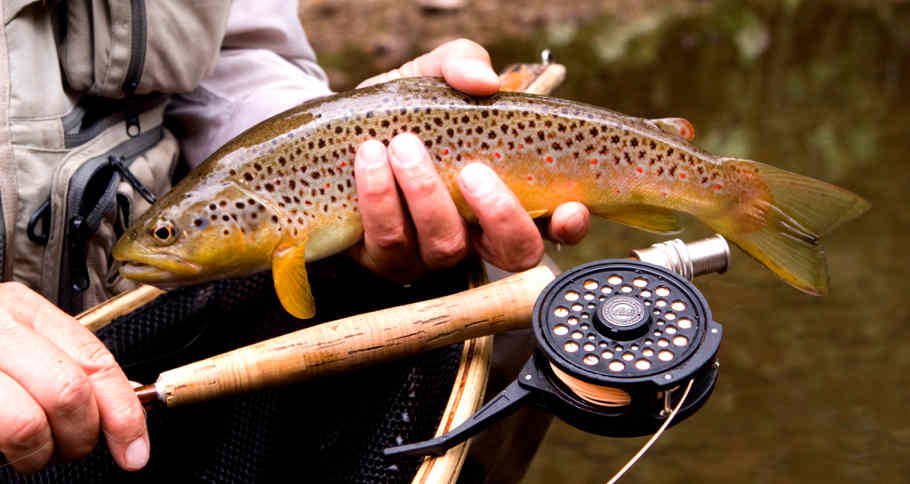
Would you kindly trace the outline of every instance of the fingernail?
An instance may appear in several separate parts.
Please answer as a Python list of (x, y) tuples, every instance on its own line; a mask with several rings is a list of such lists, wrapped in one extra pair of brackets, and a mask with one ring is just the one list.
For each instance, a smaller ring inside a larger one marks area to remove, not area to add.
[(146, 465), (149, 459), (149, 447), (147, 438), (144, 436), (133, 441), (127, 448), (125, 454), (126, 466), (132, 469), (136, 470), (140, 469)]
[(361, 144), (358, 150), (355, 163), (359, 162), (364, 168), (371, 168), (382, 165), (385, 161), (385, 154), (383, 145), (378, 141), (372, 139)]
[(460, 173), (460, 178), (464, 188), (472, 195), (477, 196), (482, 196), (492, 191), (494, 183), (490, 169), (483, 165), (478, 163), (467, 165)]
[(404, 167), (416, 165), (423, 158), (424, 148), (422, 143), (416, 136), (407, 133), (395, 137), (390, 145), (390, 155), (397, 165)]

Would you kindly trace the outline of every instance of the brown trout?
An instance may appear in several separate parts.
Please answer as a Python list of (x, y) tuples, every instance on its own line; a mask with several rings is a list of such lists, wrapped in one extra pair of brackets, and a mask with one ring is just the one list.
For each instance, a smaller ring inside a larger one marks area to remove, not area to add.
[(689, 122), (676, 118), (647, 120), (563, 99), (506, 92), (483, 98), (472, 97), (452, 89), (439, 79), (412, 77), (307, 102), (256, 125), (221, 148), (165, 196), (132, 226), (112, 250), (125, 277), (166, 287), (253, 273), (272, 268), (276, 291), (284, 307), (297, 318), (309, 318), (315, 312), (304, 263), (330, 256), (355, 244), (363, 236), (352, 164), (358, 144), (372, 138), (387, 142), (398, 133), (411, 132), (423, 140), (462, 215), (470, 221), (473, 217), (454, 181), (460, 168), (478, 160), (490, 166), (514, 192), (531, 216), (547, 215), (561, 203), (578, 200), (598, 216), (646, 230), (669, 233), (680, 230), (674, 210), (692, 214), (757, 259), (794, 287), (811, 294), (827, 293), (828, 277), (820, 238), (838, 225), (863, 213), (869, 204), (845, 189), (754, 161), (720, 157), (705, 152), (689, 143), (694, 133)]

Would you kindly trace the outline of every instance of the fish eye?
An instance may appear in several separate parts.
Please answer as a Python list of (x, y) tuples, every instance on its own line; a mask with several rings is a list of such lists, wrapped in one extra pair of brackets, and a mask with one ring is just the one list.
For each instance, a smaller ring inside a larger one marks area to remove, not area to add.
[(158, 222), (152, 230), (152, 235), (156, 242), (163, 245), (169, 245), (176, 241), (176, 232), (173, 223), (169, 221), (163, 220)]

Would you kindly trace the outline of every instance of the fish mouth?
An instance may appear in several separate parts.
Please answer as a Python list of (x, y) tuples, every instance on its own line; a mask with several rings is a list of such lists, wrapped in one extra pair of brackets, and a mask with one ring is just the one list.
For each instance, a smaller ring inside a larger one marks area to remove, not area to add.
[(154, 254), (128, 260), (121, 260), (119, 270), (121, 275), (129, 279), (141, 282), (159, 283), (176, 282), (196, 279), (201, 272), (201, 267), (197, 264), (185, 260), (177, 256), (166, 254)]

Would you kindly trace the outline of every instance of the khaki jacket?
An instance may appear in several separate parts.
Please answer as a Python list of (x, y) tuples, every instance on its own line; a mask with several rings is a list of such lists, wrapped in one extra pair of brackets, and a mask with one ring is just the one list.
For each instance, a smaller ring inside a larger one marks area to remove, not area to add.
[[(0, 0), (0, 147), (0, 263), (3, 279), (23, 282), (69, 312), (75, 313), (133, 285), (120, 277), (108, 251), (125, 227), (171, 186), (182, 141), (193, 165), (251, 124), (311, 97), (328, 93), (324, 75), (317, 65), (298, 21), (294, 2), (260, 1), (207, 0), (188, 2), (180, 0), (70, 0), (64, 1)], [(287, 78), (294, 87), (289, 94), (274, 86)], [(272, 102), (275, 92), (282, 92), (279, 102)], [(268, 77), (268, 83), (248, 77)]]

